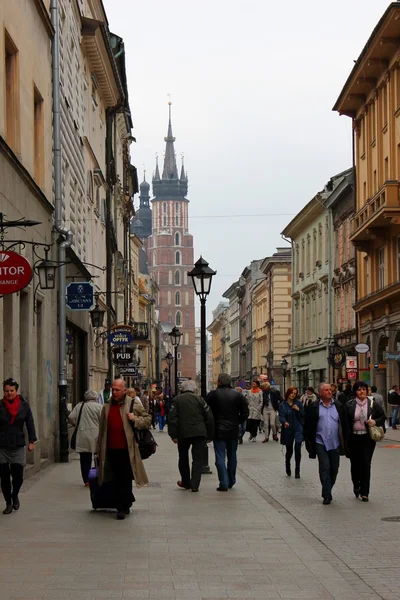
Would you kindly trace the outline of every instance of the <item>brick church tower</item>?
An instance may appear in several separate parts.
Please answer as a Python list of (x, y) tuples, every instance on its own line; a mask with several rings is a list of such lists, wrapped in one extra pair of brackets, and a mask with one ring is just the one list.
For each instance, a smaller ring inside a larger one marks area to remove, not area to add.
[(171, 103), (169, 103), (169, 121), (162, 177), (160, 177), (158, 161), (152, 183), (153, 188), (152, 209), (152, 235), (145, 240), (150, 274), (159, 286), (157, 306), (163, 331), (169, 332), (175, 324), (182, 333), (181, 341), (178, 351), (178, 372), (180, 377), (189, 377), (196, 380), (195, 317), (195, 296), (193, 286), (186, 273), (194, 267), (193, 236), (189, 233), (188, 222), (189, 201), (186, 197), (188, 189), (188, 182), (183, 163), (179, 177), (177, 167), (171, 121)]

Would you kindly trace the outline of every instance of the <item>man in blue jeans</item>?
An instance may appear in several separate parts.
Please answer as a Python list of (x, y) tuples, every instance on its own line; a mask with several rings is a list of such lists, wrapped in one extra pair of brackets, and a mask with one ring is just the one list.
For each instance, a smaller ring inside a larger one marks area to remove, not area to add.
[(219, 375), (217, 389), (209, 393), (206, 400), (213, 414), (215, 423), (214, 449), (215, 453), (215, 462), (218, 473), (219, 481), (219, 486), (216, 491), (225, 492), (236, 484), (237, 451), (239, 432), (239, 425), (245, 421), (248, 417), (249, 412), (247, 403), (243, 395), (231, 387), (231, 377), (227, 374), (223, 373)]

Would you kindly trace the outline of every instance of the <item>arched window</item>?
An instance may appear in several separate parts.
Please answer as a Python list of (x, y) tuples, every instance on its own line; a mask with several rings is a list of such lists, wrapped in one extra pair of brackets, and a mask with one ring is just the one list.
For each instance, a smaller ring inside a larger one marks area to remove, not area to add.
[(181, 295), (179, 291), (178, 290), (175, 294), (175, 304), (176, 306), (180, 306), (181, 304)]
[(166, 214), (167, 210), (167, 204), (165, 201), (163, 204), (163, 213)]
[(178, 226), (179, 224), (179, 203), (176, 203), (175, 212), (175, 225)]
[(181, 313), (182, 312), (178, 311), (177, 310), (175, 320), (175, 324), (178, 328), (179, 327), (181, 326), (181, 322), (182, 318)]
[(171, 292), (172, 291), (168, 290), (167, 297), (167, 302), (169, 306), (171, 303)]
[(172, 285), (172, 270), (169, 270), (168, 275), (168, 281), (169, 285)]
[(180, 272), (178, 269), (175, 273), (175, 285), (180, 285)]
[(175, 256), (175, 263), (178, 265), (182, 264), (181, 263), (181, 256), (179, 251), (176, 251)]
[(163, 204), (163, 225), (164, 227), (167, 226), (167, 204), (165, 201)]
[(176, 246), (180, 246), (180, 236), (178, 232), (175, 235), (175, 244)]

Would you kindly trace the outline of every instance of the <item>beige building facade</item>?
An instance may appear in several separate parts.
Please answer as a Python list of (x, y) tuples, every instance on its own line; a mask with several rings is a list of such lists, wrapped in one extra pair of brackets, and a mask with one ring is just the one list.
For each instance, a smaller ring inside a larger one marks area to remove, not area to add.
[[(53, 30), (46, 6), (39, 0), (18, 0), (0, 3), (0, 210), (8, 221), (26, 219), (38, 221), (39, 225), (22, 230), (13, 228), (4, 231), (4, 249), (10, 247), (10, 240), (21, 240), (28, 243), (12, 246), (12, 250), (23, 255), (33, 265), (39, 255), (44, 257), (43, 248), (38, 246), (34, 255), (32, 243), (51, 244), (54, 240), (52, 234), (53, 205), (52, 192), (52, 97), (51, 46)], [(52, 292), (36, 290), (38, 279), (35, 273), (30, 284), (20, 292), (3, 296), (0, 300), (0, 379), (14, 377), (20, 384), (20, 391), (28, 400), (32, 408), (39, 440), (33, 453), (28, 455), (30, 470), (37, 470), (49, 460), (53, 460), (56, 451), (57, 419), (57, 343), (55, 333), (57, 325), (57, 310), (56, 297)]]

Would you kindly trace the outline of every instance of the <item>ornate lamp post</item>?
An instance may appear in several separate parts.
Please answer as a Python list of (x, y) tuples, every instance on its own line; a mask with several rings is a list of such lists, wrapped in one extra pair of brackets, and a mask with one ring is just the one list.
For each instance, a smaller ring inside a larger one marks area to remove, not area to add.
[(201, 394), (204, 399), (207, 394), (207, 381), (206, 342), (206, 301), (211, 289), (212, 277), (217, 273), (209, 267), (209, 263), (201, 257), (195, 264), (193, 269), (188, 274), (192, 279), (196, 295), (199, 297), (201, 305)]
[(169, 334), (171, 341), (174, 348), (175, 372), (175, 379), (174, 392), (176, 396), (178, 392), (178, 363), (177, 352), (180, 341), (182, 334), (178, 328), (175, 325)]
[(170, 401), (171, 399), (171, 367), (173, 363), (174, 358), (170, 352), (168, 352), (165, 358), (166, 364), (167, 362), (168, 372), (168, 394)]
[(286, 378), (288, 363), (286, 359), (284, 357), (281, 362), (282, 373), (283, 379), (283, 396), (285, 395), (286, 389)]
[[(197, 296), (199, 297), (201, 305), (201, 372), (201, 395), (205, 400), (207, 393), (207, 350), (206, 327), (206, 301), (211, 289), (212, 277), (217, 273), (209, 267), (209, 263), (202, 258), (202, 255), (199, 260), (195, 263), (194, 268), (187, 274), (192, 278), (192, 282)], [(202, 473), (207, 474), (211, 473), (208, 458), (208, 447), (205, 443), (203, 466)]]

